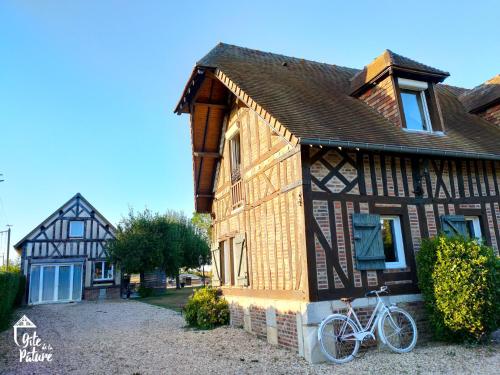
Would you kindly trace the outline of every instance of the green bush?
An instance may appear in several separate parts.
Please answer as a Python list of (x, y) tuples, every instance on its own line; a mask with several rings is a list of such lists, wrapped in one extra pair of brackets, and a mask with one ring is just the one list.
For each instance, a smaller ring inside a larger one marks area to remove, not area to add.
[(417, 255), (417, 269), (420, 288), (422, 292), (431, 325), (436, 339), (456, 342), (471, 341), (478, 341), (487, 336), (497, 328), (500, 309), (500, 282), (496, 274), (500, 268), (500, 262), (491, 248), (477, 242), (477, 240), (459, 237), (449, 238), (442, 236), (424, 240), (421, 248)]
[(26, 277), (20, 273), (19, 278), (19, 283), (17, 292), (14, 303), (14, 306), (18, 307), (21, 306), (24, 302), (26, 286)]
[(145, 287), (141, 285), (138, 289), (138, 293), (141, 298), (143, 298), (150, 297), (154, 295), (154, 289), (149, 287)]
[(0, 271), (0, 329), (4, 329), (9, 325), (10, 321), (11, 314), (13, 309), (16, 298), (18, 292), (21, 276), (19, 272), (14, 272)]
[(203, 329), (210, 329), (221, 325), (225, 325), (229, 323), (229, 306), (226, 300), (220, 297), (220, 292), (216, 289), (208, 287), (198, 289), (189, 299), (184, 308), (184, 314), (187, 324), (191, 326)]

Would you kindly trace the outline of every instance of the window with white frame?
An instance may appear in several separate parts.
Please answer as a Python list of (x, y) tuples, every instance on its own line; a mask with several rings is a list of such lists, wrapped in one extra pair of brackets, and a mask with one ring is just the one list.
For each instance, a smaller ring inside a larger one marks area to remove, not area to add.
[(406, 266), (404, 251), (404, 247), (402, 234), (401, 223), (399, 216), (381, 216), (382, 236), (384, 248), (385, 260), (386, 268), (405, 268)]
[(239, 131), (232, 136), (230, 140), (230, 146), (231, 160), (230, 158), (231, 166), (231, 176), (233, 181), (238, 181), (241, 177), (241, 163), (240, 140), (240, 136)]
[(409, 79), (399, 78), (398, 83), (400, 90), (400, 94), (402, 106), (402, 112), (403, 112), (407, 130), (432, 132), (432, 126), (430, 117), (428, 104), (426, 98), (426, 92), (428, 89), (428, 83), (426, 82), (411, 80)]
[(482, 237), (480, 222), (480, 220), (478, 216), (467, 216), (465, 217), (467, 233), (470, 238), (475, 238), (480, 240)]
[(94, 280), (96, 281), (113, 280), (113, 276), (114, 266), (108, 262), (106, 261), (95, 261), (94, 264)]
[(84, 235), (84, 221), (80, 220), (73, 220), (69, 222), (69, 237), (74, 238), (82, 238)]

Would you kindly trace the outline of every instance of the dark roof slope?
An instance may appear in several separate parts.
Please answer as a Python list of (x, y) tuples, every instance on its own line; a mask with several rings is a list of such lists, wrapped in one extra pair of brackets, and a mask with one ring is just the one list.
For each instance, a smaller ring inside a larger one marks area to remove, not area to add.
[(467, 92), (462, 94), (459, 98), (468, 112), (477, 112), (492, 104), (496, 102), (500, 102), (500, 74), (499, 74), (482, 84)]
[(374, 81), (379, 77), (388, 73), (390, 69), (397, 71), (402, 71), (414, 74), (415, 75), (425, 77), (435, 82), (442, 82), (445, 78), (449, 76), (449, 73), (429, 66), (418, 62), (395, 53), (389, 50), (386, 50), (376, 58), (361, 71), (356, 74), (351, 80), (351, 93), (354, 93), (360, 90), (365, 85)]
[[(438, 84), (436, 90), (441, 107), (446, 135), (419, 133), (411, 133), (397, 127), (362, 101), (350, 96), (350, 81), (360, 70), (301, 59), (224, 44), (219, 44), (198, 62), (198, 66), (217, 68), (225, 74), (247, 94), (295, 135), (304, 144), (315, 143), (369, 148), (456, 155), (467, 155), (471, 157), (500, 158), (500, 128), (483, 120), (477, 116), (468, 113), (456, 95), (459, 90)], [(399, 61), (413, 61), (398, 56)]]
[(116, 227), (110, 222), (86, 199), (79, 193), (77, 193), (56, 210), (42, 222), (38, 225), (31, 231), (13, 246), (16, 250), (20, 250), (23, 244), (29, 237), (35, 233), (40, 230), (41, 226), (46, 224), (50, 219), (56, 220), (58, 212), (62, 210), (66, 206), (74, 200), (79, 199), (85, 203), (90, 209), (94, 211), (96, 215), (102, 219), (106, 224), (108, 224), (113, 231), (116, 232)]

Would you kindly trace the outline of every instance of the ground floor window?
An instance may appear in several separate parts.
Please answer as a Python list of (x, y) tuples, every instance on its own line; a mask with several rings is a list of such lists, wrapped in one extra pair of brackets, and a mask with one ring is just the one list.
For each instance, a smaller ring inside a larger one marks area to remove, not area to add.
[(481, 239), (482, 237), (481, 229), (480, 220), (478, 216), (467, 216), (465, 217), (467, 233), (470, 238), (472, 238)]
[(232, 243), (231, 239), (229, 239), (224, 241), (220, 242), (219, 246), (220, 250), (220, 259), (221, 277), (220, 277), (222, 285), (234, 285), (234, 270), (232, 248)]
[(397, 216), (381, 216), (381, 227), (385, 258), (385, 264), (386, 268), (402, 268), (406, 267), (401, 226), (401, 219)]
[(113, 273), (114, 269), (113, 265), (106, 261), (95, 261), (94, 264), (94, 272), (93, 277), (94, 281), (113, 280)]

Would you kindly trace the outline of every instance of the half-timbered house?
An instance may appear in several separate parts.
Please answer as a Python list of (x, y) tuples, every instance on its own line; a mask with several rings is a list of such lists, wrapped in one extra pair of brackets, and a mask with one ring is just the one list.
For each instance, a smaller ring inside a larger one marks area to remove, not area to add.
[(333, 310), (343, 308), (340, 297), (360, 297), (354, 302), (362, 317), (368, 313), (370, 300), (363, 298), (365, 292), (383, 285), (389, 286), (393, 301), (411, 310), (419, 322), (423, 316), (415, 266), (415, 255), (423, 239), (444, 232), (458, 232), (481, 238), (498, 252), (500, 237), (500, 88), (497, 77), (472, 90), (442, 84), (449, 74), (386, 50), (362, 70), (309, 61), (220, 43), (196, 64), (175, 111), (190, 114), (196, 211), (212, 215), (213, 285), (220, 286), (231, 305), (231, 322), (273, 343), (295, 349), (309, 361), (321, 361), (316, 335), (317, 324)]
[(14, 246), (21, 257), (21, 268), (27, 278), (26, 299), (27, 303), (33, 304), (78, 301), (85, 299), (120, 298), (120, 271), (106, 260), (106, 242), (114, 238), (115, 229), (113, 225), (92, 206), (82, 195), (78, 193), (52, 214)]

